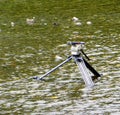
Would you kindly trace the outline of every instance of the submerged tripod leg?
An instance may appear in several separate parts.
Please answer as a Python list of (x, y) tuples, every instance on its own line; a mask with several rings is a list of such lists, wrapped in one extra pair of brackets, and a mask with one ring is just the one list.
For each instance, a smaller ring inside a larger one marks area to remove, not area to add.
[(102, 77), (101, 76), (89, 63), (83, 58), (84, 62), (86, 66), (94, 75), (95, 76), (92, 76), (93, 81), (94, 80), (98, 78), (98, 77)]
[(85, 84), (87, 87), (91, 87), (94, 86), (94, 82), (93, 82), (90, 74), (86, 66), (82, 57), (74, 57), (74, 59), (78, 67), (81, 72), (83, 80), (84, 80)]
[(49, 71), (40, 77), (36, 76), (35, 75), (34, 79), (41, 80), (48, 75), (57, 69), (61, 66), (66, 63), (72, 59), (72, 56), (69, 57), (64, 61), (55, 67), (53, 68)]

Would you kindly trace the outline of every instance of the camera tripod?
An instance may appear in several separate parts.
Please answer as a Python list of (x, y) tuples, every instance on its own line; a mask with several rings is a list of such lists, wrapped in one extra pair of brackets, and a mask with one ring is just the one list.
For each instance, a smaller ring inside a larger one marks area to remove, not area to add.
[(73, 59), (77, 65), (79, 70), (81, 73), (81, 74), (86, 86), (89, 87), (95, 86), (94, 85), (94, 80), (101, 76), (89, 63), (85, 60), (85, 58), (89, 60), (90, 60), (88, 56), (84, 53), (83, 49), (84, 45), (84, 42), (68, 42), (68, 45), (71, 45), (71, 56), (70, 56), (64, 61), (55, 67), (53, 68), (49, 71), (40, 77), (36, 76), (32, 77), (35, 79), (39, 80), (43, 80), (44, 76), (45, 77), (60, 67), (66, 63)]

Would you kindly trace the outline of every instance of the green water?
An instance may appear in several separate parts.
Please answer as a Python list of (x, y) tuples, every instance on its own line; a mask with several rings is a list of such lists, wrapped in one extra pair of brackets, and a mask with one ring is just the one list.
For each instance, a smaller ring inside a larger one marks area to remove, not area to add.
[[(55, 0), (0, 0), (0, 114), (30, 114), (34, 115), (38, 114), (45, 115), (60, 115), (64, 114), (71, 115), (97, 115), (95, 114), (102, 115), (104, 114), (109, 115), (116, 115), (120, 114), (120, 92), (119, 94), (120, 86), (119, 84), (120, 80), (119, 76), (120, 72), (120, 48), (119, 50), (120, 42), (120, 31), (119, 27), (120, 23), (120, 0), (69, 0)], [(70, 46), (66, 45), (67, 41), (82, 41), (86, 43), (85, 51), (91, 59), (90, 63), (101, 73), (103, 74), (103, 77), (98, 81), (93, 89), (86, 89), (78, 69), (72, 61), (66, 64), (46, 78), (48, 80), (45, 82), (41, 82), (26, 78), (30, 78), (30, 76), (38, 75), (42, 75), (49, 70), (67, 58), (70, 54)], [(26, 21), (27, 18), (32, 18), (35, 17), (35, 20), (33, 24), (29, 25)], [(56, 56), (60, 56), (63, 60), (56, 61)], [(71, 19), (76, 16), (79, 20), (75, 22)]]

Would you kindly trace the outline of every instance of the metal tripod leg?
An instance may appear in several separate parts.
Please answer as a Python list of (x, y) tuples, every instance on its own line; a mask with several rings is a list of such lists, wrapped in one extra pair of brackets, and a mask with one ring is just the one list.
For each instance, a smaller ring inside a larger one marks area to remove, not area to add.
[(74, 59), (78, 67), (81, 72), (83, 80), (84, 80), (85, 84), (87, 87), (91, 87), (94, 86), (94, 82), (92, 80), (91, 75), (88, 70), (86, 66), (82, 57), (74, 57)]
[(92, 76), (93, 81), (94, 80), (98, 78), (98, 77), (102, 77), (101, 76), (89, 63), (83, 58), (84, 62), (86, 66), (94, 75), (95, 76)]
[(49, 71), (40, 77), (36, 76), (34, 76), (34, 79), (41, 80), (48, 75), (57, 69), (61, 66), (66, 63), (72, 59), (72, 56), (69, 57), (64, 61), (55, 67), (53, 68)]

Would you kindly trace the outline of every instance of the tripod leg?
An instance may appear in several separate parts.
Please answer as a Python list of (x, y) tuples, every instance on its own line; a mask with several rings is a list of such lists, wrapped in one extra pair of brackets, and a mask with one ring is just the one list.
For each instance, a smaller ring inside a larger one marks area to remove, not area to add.
[(92, 78), (93, 80), (96, 79), (101, 76), (89, 63), (84, 59), (83, 59), (86, 66), (94, 75)]
[(87, 87), (91, 87), (94, 86), (94, 82), (93, 82), (90, 74), (86, 66), (82, 57), (76, 58), (77, 57), (74, 58), (76, 63), (78, 67), (81, 72), (83, 80), (84, 80), (85, 84)]
[(40, 77), (36, 76), (35, 75), (34, 79), (41, 80), (48, 75), (54, 71), (58, 68), (72, 59), (72, 56), (69, 57), (64, 61), (55, 67), (53, 68), (49, 71)]

